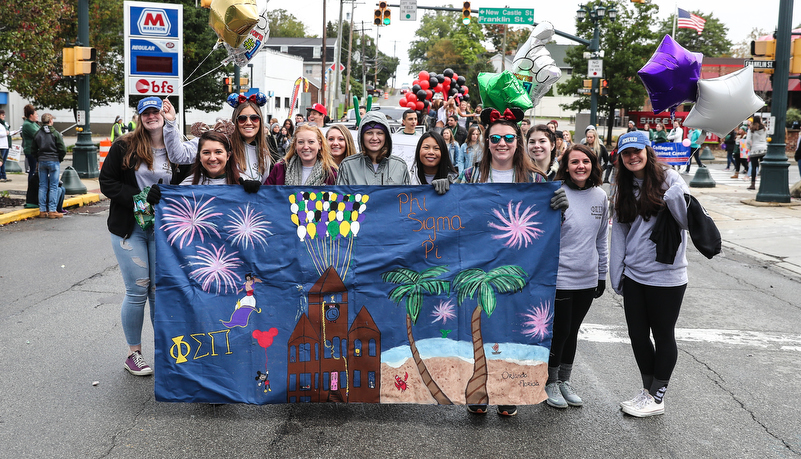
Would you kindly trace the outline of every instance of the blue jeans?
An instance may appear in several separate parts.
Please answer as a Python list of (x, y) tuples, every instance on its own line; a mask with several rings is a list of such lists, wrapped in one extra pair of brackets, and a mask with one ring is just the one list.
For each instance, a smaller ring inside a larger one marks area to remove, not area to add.
[(155, 288), (155, 238), (153, 229), (143, 230), (136, 224), (130, 238), (124, 239), (111, 233), (112, 247), (118, 262), (125, 286), (126, 292), (121, 309), (121, 321), (126, 340), (129, 346), (136, 346), (141, 344), (141, 335), (143, 324), (145, 303), (149, 300), (151, 325), (154, 320)]
[(2, 157), (2, 161), (3, 163), (1, 167), (0, 165), (0, 179), (7, 179), (5, 165), (8, 155), (9, 149), (0, 149), (0, 157)]
[(38, 161), (39, 181), (39, 185), (38, 200), (40, 212), (55, 212), (57, 208), (59, 173), (60, 165), (58, 161)]

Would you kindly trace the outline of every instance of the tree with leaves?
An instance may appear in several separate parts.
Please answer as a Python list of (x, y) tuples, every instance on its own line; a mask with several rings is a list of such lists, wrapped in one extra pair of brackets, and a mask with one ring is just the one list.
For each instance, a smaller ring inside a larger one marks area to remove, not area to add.
[[(366, 81), (371, 86), (375, 75), (376, 64), (378, 68), (378, 86), (386, 86), (396, 71), (399, 64), (399, 59), (388, 55), (379, 50), (376, 61), (376, 48), (374, 38), (367, 35), (355, 35), (353, 39), (353, 54), (351, 58), (351, 94), (361, 95), (362, 64), (360, 59), (365, 59), (365, 56), (361, 56), (361, 46), (357, 44), (357, 40), (365, 39), (366, 70)], [(350, 23), (343, 21), (343, 28), (341, 52), (341, 62), (347, 66), (348, 46), (348, 39), (350, 32)], [(326, 33), (328, 38), (337, 38), (337, 24), (329, 22)], [(346, 73), (343, 71), (342, 84), (342, 91), (345, 92), (344, 82)], [(356, 60), (356, 50), (359, 54), (360, 60)]]
[(410, 345), (411, 352), (418, 371), (424, 383), (437, 403), (441, 405), (451, 405), (451, 401), (433, 379), (420, 355), (415, 343), (411, 326), (416, 325), (423, 302), (424, 294), (439, 295), (443, 294), (448, 295), (450, 290), (450, 282), (436, 278), (449, 271), (446, 266), (437, 266), (425, 270), (419, 273), (406, 268), (398, 268), (382, 274), (382, 280), (399, 285), (389, 292), (389, 299), (398, 304), (405, 299), (406, 309), (406, 319), (407, 335)]
[(210, 10), (205, 8), (195, 8), (193, 0), (183, 0), (184, 74), (187, 82), (192, 82), (188, 86), (184, 86), (184, 101), (186, 109), (195, 109), (207, 112), (216, 111), (224, 105), (227, 94), (222, 88), (222, 79), (233, 72), (233, 65), (216, 68), (227, 55), (223, 46), (212, 51), (219, 38), (209, 26)]
[(498, 267), (486, 272), (478, 268), (472, 268), (460, 272), (453, 280), (453, 288), (457, 293), (457, 303), (460, 307), (467, 299), (471, 299), (475, 296), (477, 300), (477, 304), (471, 316), (471, 328), (474, 358), (474, 370), (465, 390), (466, 401), (467, 405), (485, 405), (489, 403), (489, 399), (486, 385), (488, 377), (487, 364), (481, 327), (481, 313), (484, 312), (488, 319), (497, 307), (497, 293), (510, 293), (520, 291), (526, 286), (528, 274), (519, 266), (507, 265)]
[[(654, 23), (658, 7), (653, 4), (637, 4), (632, 7), (626, 2), (603, 2), (607, 8), (614, 6), (618, 12), (616, 21), (603, 20), (600, 26), (600, 49), (606, 53), (603, 59), (604, 77), (608, 83), (608, 96), (598, 96), (598, 111), (607, 113), (607, 128), (606, 143), (611, 144), (615, 109), (633, 110), (642, 106), (647, 94), (637, 72), (648, 60), (655, 50), (658, 43), (656, 34), (650, 30), (650, 25)], [(574, 69), (571, 78), (558, 86), (558, 93), (563, 94), (576, 94), (583, 85), (583, 80), (587, 78), (588, 62), (582, 55), (590, 50), (585, 46), (574, 46), (567, 51), (565, 62)], [(577, 36), (590, 40), (593, 34), (593, 22), (576, 19)], [(563, 109), (585, 110), (590, 108), (590, 95), (581, 95), (577, 100), (569, 104), (560, 105)], [(595, 1), (587, 4), (588, 8), (593, 9), (602, 2)]]
[(759, 38), (769, 34), (764, 29), (758, 28), (752, 28), (751, 32), (747, 35), (745, 39), (735, 44), (731, 51), (731, 57), (742, 58), (751, 58), (751, 42), (759, 39)]
[[(706, 57), (731, 57), (732, 45), (731, 41), (727, 39), (728, 28), (719, 19), (715, 18), (713, 13), (705, 14), (697, 10), (690, 12), (706, 20), (703, 31), (700, 35), (695, 29), (677, 28), (674, 39), (680, 44), (689, 51), (702, 53)], [(672, 33), (673, 23), (675, 15), (672, 14), (661, 22), (657, 34), (660, 38)]]
[(461, 15), (457, 12), (437, 12), (427, 12), (421, 19), (420, 25), (415, 33), (416, 39), (412, 41), (409, 51), (410, 64), (411, 72), (416, 73), (424, 70), (441, 74), (448, 67), (460, 76), (464, 76), (469, 90), (468, 94), (474, 95), (478, 101), (477, 75), (481, 72), (490, 72), (495, 71), (489, 62), (490, 57), (481, 42), (485, 39), (482, 26), (474, 22), (467, 25), (461, 24)]
[(514, 27), (506, 25), (496, 24), (484, 24), (484, 34), (486, 38), (493, 46), (497, 53), (501, 53), (504, 46), (504, 32), (506, 32), (505, 45), (506, 55), (514, 55), (520, 46), (525, 43), (533, 29), (530, 27)]
[(270, 37), (309, 38), (315, 37), (317, 35), (307, 35), (305, 24), (286, 10), (282, 9), (276, 9), (268, 12), (270, 32)]

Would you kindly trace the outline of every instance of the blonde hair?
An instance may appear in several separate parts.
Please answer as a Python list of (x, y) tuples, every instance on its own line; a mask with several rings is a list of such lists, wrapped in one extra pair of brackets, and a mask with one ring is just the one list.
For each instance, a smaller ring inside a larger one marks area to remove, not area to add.
[(321, 162), (323, 169), (330, 175), (333, 171), (339, 169), (331, 154), (328, 142), (323, 136), (322, 131), (316, 126), (306, 124), (298, 127), (297, 128), (290, 144), (288, 151), (283, 159), (285, 163), (289, 164), (289, 161), (296, 153), (298, 134), (301, 132), (308, 131), (314, 133), (320, 145), (320, 149), (317, 155), (317, 160)]
[[(331, 125), (328, 132), (332, 129), (335, 129), (341, 133), (345, 140), (346, 146), (346, 151), (344, 157), (347, 157), (358, 153), (356, 150), (355, 144), (352, 136), (350, 132), (344, 125), (340, 124)], [(330, 145), (329, 150), (330, 152)]]

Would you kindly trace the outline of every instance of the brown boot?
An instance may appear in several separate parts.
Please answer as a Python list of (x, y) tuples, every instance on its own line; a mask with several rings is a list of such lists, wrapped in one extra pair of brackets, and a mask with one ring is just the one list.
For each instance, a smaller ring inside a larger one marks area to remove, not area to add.
[(755, 177), (752, 177), (751, 181), (751, 185), (746, 189), (748, 190), (755, 190)]
[(737, 179), (739, 176), (739, 172), (737, 172), (739, 171), (735, 172), (733, 176), (729, 177), (732, 179)]
[(63, 214), (60, 213), (60, 212), (54, 211), (56, 212), (50, 212), (48, 213), (48, 217), (51, 219), (58, 219), (63, 218)]
[(49, 212), (46, 212), (40, 211), (38, 215), (37, 214), (37, 218), (48, 218), (49, 216)]

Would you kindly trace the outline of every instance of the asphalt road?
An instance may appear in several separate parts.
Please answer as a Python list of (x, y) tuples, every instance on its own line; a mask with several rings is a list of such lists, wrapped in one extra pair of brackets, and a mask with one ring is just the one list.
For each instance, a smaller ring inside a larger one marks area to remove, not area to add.
[[(282, 405), (264, 406), (155, 403), (152, 378), (133, 377), (121, 368), (127, 349), (122, 334), (119, 309), (124, 289), (105, 225), (108, 201), (74, 211), (62, 220), (32, 220), (0, 228), (2, 255), (0, 324), (0, 456), (11, 458), (44, 457), (86, 458), (117, 457), (522, 457), (797, 457), (801, 455), (800, 378), (801, 349), (799, 279), (784, 277), (754, 260), (733, 253), (709, 261), (693, 250), (689, 254), (691, 279), (678, 325), (680, 357), (666, 397), (666, 415), (642, 420), (622, 415), (617, 402), (632, 397), (639, 387), (639, 378), (626, 334), (621, 298), (608, 292), (593, 304), (579, 343), (572, 382), (586, 402), (584, 407), (558, 410), (542, 405), (522, 407), (515, 418), (469, 415), (463, 407), (387, 405)], [(152, 362), (152, 329), (145, 325), (145, 357)]]

